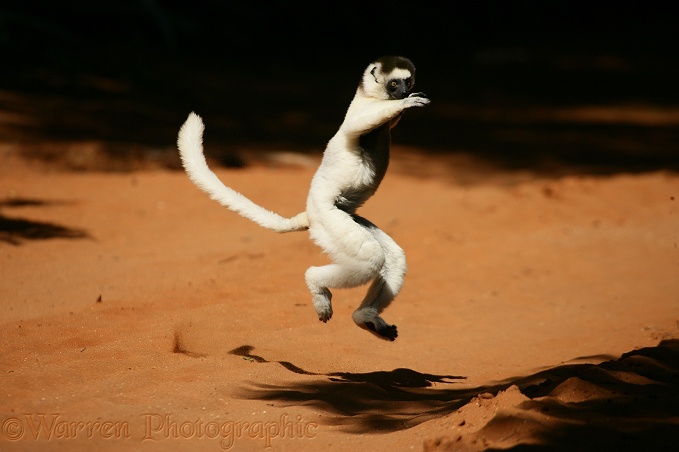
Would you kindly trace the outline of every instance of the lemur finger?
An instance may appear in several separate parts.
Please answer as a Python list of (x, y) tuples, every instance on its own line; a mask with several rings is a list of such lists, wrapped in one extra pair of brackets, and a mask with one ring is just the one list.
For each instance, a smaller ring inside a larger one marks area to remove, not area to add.
[(412, 93), (407, 97), (415, 97), (424, 98), (428, 99), (428, 97), (425, 93), (419, 92), (415, 92), (417, 93)]
[(419, 107), (424, 106), (430, 103), (430, 99), (421, 97), (409, 97), (405, 99), (404, 100), (404, 104), (405, 108), (413, 107), (415, 106)]

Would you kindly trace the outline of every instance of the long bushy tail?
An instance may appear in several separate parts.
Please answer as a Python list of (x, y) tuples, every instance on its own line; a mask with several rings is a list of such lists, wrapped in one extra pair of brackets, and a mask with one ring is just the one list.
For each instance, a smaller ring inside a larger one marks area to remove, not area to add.
[(285, 218), (256, 204), (241, 194), (223, 184), (219, 179), (209, 168), (204, 157), (202, 141), (204, 126), (201, 118), (196, 114), (192, 112), (184, 123), (179, 132), (177, 143), (183, 165), (189, 177), (199, 188), (208, 193), (211, 198), (226, 207), (238, 213), (244, 217), (264, 227), (281, 233), (308, 229), (308, 221), (305, 211), (292, 218)]

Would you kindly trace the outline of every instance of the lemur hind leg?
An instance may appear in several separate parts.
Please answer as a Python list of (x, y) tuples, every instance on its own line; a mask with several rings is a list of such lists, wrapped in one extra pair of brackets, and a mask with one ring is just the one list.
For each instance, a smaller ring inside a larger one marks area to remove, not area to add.
[(337, 209), (326, 215), (333, 218), (329, 224), (334, 225), (330, 229), (319, 224), (312, 228), (312, 238), (322, 246), (330, 256), (334, 263), (319, 267), (310, 267), (305, 274), (305, 278), (312, 296), (313, 303), (320, 320), (325, 322), (331, 318), (332, 314), (331, 299), (332, 295), (328, 288), (347, 288), (356, 287), (367, 283), (378, 277), (385, 263), (384, 246), (375, 235), (371, 229), (360, 223), (350, 215)]
[(326, 322), (331, 318), (333, 313), (331, 302), (332, 294), (328, 288), (349, 288), (358, 286), (366, 283), (375, 277), (373, 272), (366, 271), (365, 267), (359, 265), (343, 264), (336, 263), (318, 267), (311, 267), (306, 271), (305, 278), (312, 296), (312, 302), (320, 320)]
[(396, 326), (389, 324), (378, 315), (389, 305), (398, 294), (403, 284), (407, 267), (404, 251), (397, 245), (393, 239), (374, 225), (370, 225), (370, 229), (384, 250), (385, 261), (382, 267), (370, 287), (362, 303), (352, 316), (357, 325), (373, 333), (380, 338), (393, 341), (398, 335)]

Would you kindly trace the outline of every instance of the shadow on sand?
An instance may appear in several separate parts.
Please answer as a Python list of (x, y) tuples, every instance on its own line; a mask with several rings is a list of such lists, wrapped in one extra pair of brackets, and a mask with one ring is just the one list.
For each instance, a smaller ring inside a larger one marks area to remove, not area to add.
[[(19, 218), (9, 218), (0, 213), (0, 242), (4, 242), (13, 245), (20, 245), (27, 240), (42, 240), (58, 238), (75, 239), (90, 238), (89, 234), (82, 230), (67, 227), (52, 223), (36, 221)], [(55, 203), (41, 200), (19, 198), (19, 199), (0, 200), (0, 208), (7, 207), (24, 207), (47, 206)]]
[[(546, 369), (527, 376), (511, 378), (479, 387), (456, 387), (465, 376), (424, 374), (410, 369), (399, 369), (366, 373), (350, 373), (338, 372), (322, 374), (307, 371), (285, 361), (276, 362), (292, 372), (320, 378), (274, 385), (257, 384), (240, 392), (242, 397), (276, 402), (286, 406), (305, 405), (329, 415), (328, 422), (352, 433), (389, 432), (406, 429), (426, 421), (451, 414), (481, 394), (488, 393), (495, 395), (515, 384), (528, 399), (518, 406), (519, 411), (494, 418), (494, 425), (524, 422), (523, 413), (536, 412), (548, 420), (538, 427), (533, 439), (541, 445), (518, 445), (517, 449), (591, 450), (603, 447), (609, 450), (638, 446), (637, 450), (660, 450), (675, 445), (679, 437), (679, 339), (664, 340), (657, 346), (631, 351), (616, 359), (609, 357), (590, 357), (590, 359), (609, 359), (599, 364), (569, 364)], [(264, 363), (270, 362), (252, 353), (253, 347), (245, 345), (229, 352), (257, 362)], [(569, 387), (570, 395), (564, 399), (565, 385)]]

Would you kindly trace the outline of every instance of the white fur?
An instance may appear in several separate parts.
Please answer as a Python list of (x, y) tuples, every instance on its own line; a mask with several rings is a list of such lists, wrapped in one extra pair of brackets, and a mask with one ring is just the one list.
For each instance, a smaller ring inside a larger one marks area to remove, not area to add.
[(325, 266), (309, 268), (306, 273), (306, 281), (312, 295), (313, 304), (321, 321), (326, 322), (332, 315), (330, 288), (348, 288), (372, 282), (365, 298), (352, 317), (357, 325), (372, 332), (380, 338), (394, 340), (397, 335), (395, 326), (387, 324), (379, 315), (400, 291), (406, 270), (405, 253), (386, 233), (355, 213), (356, 209), (375, 192), (385, 172), (389, 157), (387, 148), (368, 149), (359, 145), (362, 136), (388, 123), (389, 129), (397, 123), (404, 109), (428, 104), (429, 100), (419, 95), (390, 100), (384, 89), (385, 82), (396, 77), (407, 78), (411, 73), (398, 67), (389, 74), (382, 74), (380, 63), (372, 63), (364, 72), (363, 81), (349, 107), (342, 125), (327, 146), (321, 164), (312, 180), (305, 212), (288, 219), (260, 207), (239, 193), (225, 186), (207, 166), (202, 151), (203, 122), (195, 113), (191, 113), (179, 132), (178, 145), (183, 164), (191, 180), (218, 202), (261, 225), (279, 232), (309, 229), (311, 239), (329, 255), (333, 263)]
[(204, 127), (202, 120), (198, 115), (192, 112), (180, 130), (177, 142), (182, 163), (190, 179), (201, 189), (208, 193), (212, 199), (258, 224), (264, 227), (281, 233), (308, 229), (308, 221), (304, 212), (292, 218), (287, 219), (273, 212), (269, 211), (254, 203), (243, 195), (224, 185), (208, 167), (203, 153), (202, 138)]

